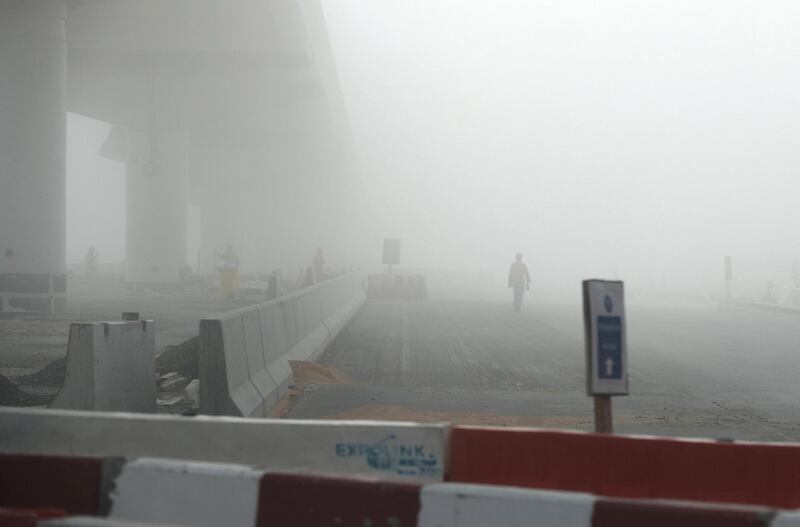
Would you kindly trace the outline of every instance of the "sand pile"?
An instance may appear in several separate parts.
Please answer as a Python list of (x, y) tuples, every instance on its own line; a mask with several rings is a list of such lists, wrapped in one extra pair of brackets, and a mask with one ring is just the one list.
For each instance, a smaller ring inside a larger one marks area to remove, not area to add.
[(312, 384), (352, 384), (354, 381), (341, 371), (333, 367), (313, 362), (301, 361), (289, 361), (293, 374), (295, 385), (300, 386), (304, 386)]

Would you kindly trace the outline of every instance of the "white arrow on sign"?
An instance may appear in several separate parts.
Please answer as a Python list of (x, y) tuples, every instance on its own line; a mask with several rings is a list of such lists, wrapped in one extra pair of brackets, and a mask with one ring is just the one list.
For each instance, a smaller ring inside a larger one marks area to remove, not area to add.
[(614, 361), (613, 359), (609, 357), (605, 362), (606, 371), (606, 375), (611, 377), (613, 373)]

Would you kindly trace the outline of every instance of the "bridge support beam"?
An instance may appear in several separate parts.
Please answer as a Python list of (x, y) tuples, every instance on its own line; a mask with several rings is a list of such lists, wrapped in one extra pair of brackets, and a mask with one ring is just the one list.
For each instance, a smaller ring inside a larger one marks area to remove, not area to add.
[(39, 311), (59, 310), (65, 306), (66, 182), (66, 50), (65, 34), (66, 5), (63, 0), (0, 0), (0, 310), (21, 309)]

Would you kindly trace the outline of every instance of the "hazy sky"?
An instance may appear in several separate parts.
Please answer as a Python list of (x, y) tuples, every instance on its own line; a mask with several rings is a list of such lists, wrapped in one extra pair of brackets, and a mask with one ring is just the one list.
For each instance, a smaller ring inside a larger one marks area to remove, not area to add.
[(68, 115), (67, 164), (67, 263), (81, 263), (89, 247), (94, 245), (101, 254), (101, 262), (118, 263), (124, 259), (125, 249), (126, 209), (125, 196), (125, 168), (123, 164), (103, 158), (99, 153), (100, 147), (107, 137), (110, 128), (109, 124), (71, 113)]
[[(792, 261), (800, 256), (795, 230), (800, 223), (797, 176), (800, 103), (800, 3), (785, 1), (588, 1), (322, 0), (357, 148), (366, 205), (365, 226), (375, 257), (363, 265), (378, 264), (380, 240), (386, 236), (403, 238), (403, 264), (412, 267), (486, 268), (502, 276), (517, 250), (525, 253), (539, 285), (576, 291), (579, 278), (618, 276), (632, 282), (695, 289), (721, 288), (723, 256), (733, 254), (738, 278), (756, 287), (768, 280), (787, 282)], [(124, 175), (120, 164), (96, 159), (96, 150), (106, 133), (105, 125), (72, 115), (69, 122), (69, 260), (81, 259), (91, 240), (81, 234), (83, 225), (102, 217), (105, 233), (124, 232)], [(110, 202), (89, 207), (81, 199), (80, 188), (105, 187)], [(108, 259), (121, 259), (124, 249), (118, 238), (99, 248)]]
[(789, 2), (696, 1), (453, 1), (327, 0), (324, 5), (374, 216), (385, 234), (403, 237), (408, 259), (433, 264), (444, 260), (473, 267), (504, 268), (518, 249), (526, 253), (540, 282), (573, 282), (581, 277), (618, 275), (630, 280), (721, 284), (723, 255), (733, 254), (741, 277), (756, 281), (785, 280), (799, 246), (792, 235), (800, 217), (797, 184), (800, 33), (800, 4)]

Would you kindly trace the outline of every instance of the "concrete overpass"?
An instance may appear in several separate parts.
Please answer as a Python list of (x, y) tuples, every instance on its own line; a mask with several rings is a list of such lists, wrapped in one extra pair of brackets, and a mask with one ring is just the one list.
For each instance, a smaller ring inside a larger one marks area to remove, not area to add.
[[(0, 0), (0, 226), (0, 292), (4, 307), (40, 310), (63, 307), (65, 300), (65, 161), (66, 111), (71, 111), (113, 124), (101, 153), (127, 165), (127, 223), (126, 280), (137, 283), (158, 284), (178, 281), (182, 267), (198, 263), (197, 247), (188, 247), (190, 231), (207, 254), (231, 242), (250, 258), (250, 263), (265, 270), (306, 260), (322, 239), (332, 247), (343, 247), (348, 227), (354, 165), (348, 125), (319, 0), (156, 1)], [(245, 245), (250, 239), (258, 241), (258, 248)]]

